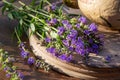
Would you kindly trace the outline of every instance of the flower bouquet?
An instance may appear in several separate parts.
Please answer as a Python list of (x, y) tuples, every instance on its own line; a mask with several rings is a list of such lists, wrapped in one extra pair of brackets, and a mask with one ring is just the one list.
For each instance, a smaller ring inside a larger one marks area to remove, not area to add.
[[(93, 76), (89, 76), (85, 74), (83, 75), (80, 73), (87, 73), (88, 71), (84, 69), (82, 71), (79, 67), (83, 64), (86, 64), (86, 66), (89, 59), (89, 54), (99, 54), (100, 50), (101, 51), (103, 44), (103, 37), (98, 33), (97, 26), (95, 23), (88, 24), (87, 20), (85, 17), (81, 16), (72, 16), (65, 14), (62, 10), (62, 6), (60, 7), (58, 7), (54, 4), (49, 3), (47, 0), (41, 0), (38, 2), (40, 3), (36, 5), (36, 0), (32, 0), (31, 4), (29, 5), (27, 5), (20, 1), (19, 2), (21, 6), (22, 7), (19, 7), (10, 2), (8, 2), (5, 0), (3, 0), (3, 1), (5, 5), (2, 10), (4, 14), (4, 11), (8, 12), (8, 17), (13, 20), (14, 19), (18, 21), (18, 25), (19, 26), (15, 27), (15, 32), (18, 39), (19, 44), (22, 44), (21, 37), (23, 34), (24, 33), (28, 33), (29, 30), (29, 34), (30, 45), (32, 46), (33, 50), (33, 51), (37, 56), (41, 56), (47, 63), (51, 65), (56, 69), (57, 69), (61, 72), (65, 73), (71, 76), (77, 77), (81, 77), (94, 78)], [(79, 61), (78, 62), (75, 56), (79, 57), (82, 63), (78, 65)], [(49, 5), (48, 7), (44, 7), (45, 5)]]

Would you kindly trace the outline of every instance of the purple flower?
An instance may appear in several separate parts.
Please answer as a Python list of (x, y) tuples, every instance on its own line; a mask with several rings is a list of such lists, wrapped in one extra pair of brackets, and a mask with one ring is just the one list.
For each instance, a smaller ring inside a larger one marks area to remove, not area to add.
[(19, 45), (20, 48), (25, 47), (24, 41), (23, 43), (22, 41)]
[(83, 23), (84, 25), (87, 21), (87, 19), (86, 18), (82, 16), (82, 17), (79, 18), (78, 21)]
[(27, 58), (29, 55), (29, 53), (23, 50), (21, 52), (21, 57), (23, 58)]
[(56, 51), (57, 50), (53, 47), (49, 47), (51, 48), (47, 48), (47, 52), (51, 53), (55, 53)]
[(53, 11), (56, 10), (56, 5), (54, 4), (52, 4), (51, 8)]
[(67, 20), (62, 20), (62, 24), (65, 26), (69, 24), (69, 21)]
[(75, 45), (77, 41), (77, 40), (73, 38), (71, 41), (71, 45)]
[(110, 57), (109, 55), (105, 57), (105, 60), (108, 62), (112, 61), (111, 60), (111, 55)]
[(75, 30), (71, 30), (70, 33), (70, 37), (72, 38), (76, 38), (78, 34), (79, 33)]
[(46, 23), (49, 25), (47, 26), (51, 26), (51, 24), (49, 20), (46, 20)]
[(99, 52), (99, 47), (100, 49), (99, 44), (94, 43), (92, 39), (89, 39), (89, 42), (91, 46), (90, 45), (87, 49), (89, 53), (93, 53), (98, 54)]
[(23, 48), (25, 48), (25, 45), (22, 41), (19, 45), (19, 48), (22, 52)]
[(70, 62), (72, 59), (72, 55), (69, 55), (66, 59), (67, 62)]
[(81, 37), (78, 37), (77, 42), (83, 42)]
[(47, 37), (46, 39), (45, 37), (45, 42), (49, 42), (47, 43), (51, 42), (51, 39)]
[(85, 49), (77, 48), (75, 50), (78, 54), (83, 55), (85, 55), (86, 51), (85, 53)]
[(94, 49), (98, 49), (100, 47), (98, 45), (94, 43), (93, 45), (92, 43), (92, 48)]
[(78, 37), (78, 39), (75, 45), (76, 45), (76, 48), (84, 48), (84, 43), (81, 38), (82, 37)]
[(86, 30), (84, 30), (84, 34), (89, 35), (90, 33), (90, 31)]
[(35, 63), (35, 59), (33, 57), (29, 57), (27, 62), (29, 65), (33, 65)]
[(69, 22), (68, 20), (62, 20), (62, 24), (67, 28), (65, 29), (69, 29), (69, 31), (72, 27), (72, 26)]
[(94, 44), (96, 43), (92, 44), (91, 52), (94, 53), (98, 54), (99, 50), (99, 48), (98, 44)]
[(93, 44), (91, 43), (93, 43), (93, 39), (89, 39), (89, 41), (88, 39), (89, 43)]
[(58, 22), (56, 18), (52, 18), (50, 21), (51, 24), (54, 25)]
[(62, 40), (62, 41), (65, 46), (69, 46), (69, 42), (66, 40)]
[(19, 50), (21, 51), (25, 50), (23, 48), (19, 47)]
[(74, 48), (70, 46), (68, 49), (71, 51), (75, 50), (74, 49)]
[(62, 60), (66, 60), (67, 57), (66, 54), (63, 54), (58, 57), (59, 58)]
[(78, 43), (76, 43), (76, 48), (84, 48), (84, 44), (80, 42)]
[(6, 74), (6, 77), (9, 78), (11, 77), (11, 74), (7, 73), (9, 74)]
[(20, 80), (23, 80), (24, 76), (22, 73), (18, 73), (18, 78), (19, 76)]
[(90, 24), (89, 29), (90, 31), (97, 32), (97, 25), (95, 23), (91, 23), (93, 24)]
[(58, 30), (58, 34), (61, 35), (62, 35), (65, 30), (66, 29), (62, 26), (63, 27), (59, 27)]
[(52, 55), (58, 57), (59, 55), (59, 53), (57, 52), (53, 53), (52, 54)]
[(64, 60), (68, 62), (70, 62), (72, 59), (72, 55), (67, 56), (66, 54), (63, 54), (58, 57), (58, 58), (62, 60)]
[(92, 49), (91, 52), (97, 54), (99, 53), (98, 49)]
[(65, 28), (70, 30), (72, 27), (72, 25), (71, 24), (67, 24), (66, 26), (67, 27)]
[(72, 38), (70, 34), (68, 34), (66, 38), (66, 39), (70, 41)]
[(77, 23), (75, 26), (78, 28), (80, 28), (80, 23)]
[(90, 47), (87, 48), (88, 53), (92, 53), (92, 50), (94, 50)]
[(5, 66), (4, 71), (7, 71), (9, 69), (6, 67)]
[(89, 48), (85, 48), (86, 55), (87, 54), (91, 53), (90, 52)]

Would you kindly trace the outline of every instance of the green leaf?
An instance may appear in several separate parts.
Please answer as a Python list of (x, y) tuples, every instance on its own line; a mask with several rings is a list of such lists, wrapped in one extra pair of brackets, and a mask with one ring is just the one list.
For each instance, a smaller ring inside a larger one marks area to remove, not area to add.
[(12, 14), (10, 13), (8, 13), (8, 17), (12, 20), (14, 19)]
[(30, 27), (33, 33), (34, 31), (35, 33), (35, 25), (32, 23), (31, 22)]
[(42, 36), (45, 37), (45, 32), (42, 32)]

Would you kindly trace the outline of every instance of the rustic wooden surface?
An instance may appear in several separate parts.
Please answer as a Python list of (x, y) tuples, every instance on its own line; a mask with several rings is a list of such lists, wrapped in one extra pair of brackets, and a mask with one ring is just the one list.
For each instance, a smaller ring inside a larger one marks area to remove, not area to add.
[[(2, 48), (6, 50), (12, 55), (16, 57), (18, 62), (14, 64), (17, 66), (19, 66), (19, 71), (21, 71), (25, 76), (25, 80), (68, 80), (66, 79), (73, 80), (79, 80), (81, 79), (74, 78), (67, 76), (64, 75), (56, 72), (52, 70), (49, 72), (45, 72), (42, 70), (38, 71), (34, 71), (30, 69), (28, 65), (24, 64), (23, 60), (19, 57), (19, 51), (17, 45), (17, 40), (12, 38), (13, 29), (11, 28), (14, 26), (15, 26), (17, 25), (13, 22), (15, 21), (9, 21), (6, 16), (2, 16), (2, 15), (0, 11), (0, 48)], [(119, 53), (120, 49), (120, 34), (118, 33), (114, 34), (116, 33), (111, 33), (110, 35), (107, 31), (106, 35), (109, 36), (113, 35), (112, 41), (113, 39), (113, 43), (114, 45), (113, 47), (108, 37), (108, 41), (104, 44), (109, 44), (109, 45), (105, 47), (110, 49), (108, 51), (107, 49), (108, 56), (110, 52), (115, 52), (114, 53), (114, 54), (118, 54), (119, 56), (120, 51)], [(7, 78), (5, 76), (5, 72), (1, 71), (0, 72), (0, 80), (7, 80)], [(111, 51), (110, 47), (111, 48), (113, 48), (113, 51)], [(116, 49), (116, 45), (117, 43), (117, 47)], [(114, 36), (115, 34), (117, 37)], [(119, 59), (118, 61), (120, 61)]]

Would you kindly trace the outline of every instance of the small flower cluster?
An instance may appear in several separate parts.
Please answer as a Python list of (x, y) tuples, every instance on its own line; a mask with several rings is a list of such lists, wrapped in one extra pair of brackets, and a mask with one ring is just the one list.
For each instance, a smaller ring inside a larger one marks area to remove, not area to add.
[[(70, 62), (72, 59), (72, 55), (62, 54), (61, 51), (60, 51), (55, 48), (51, 47), (46, 49), (47, 51), (48, 52), (52, 54), (52, 55), (57, 57), (62, 60), (64, 60), (68, 62)], [(60, 55), (60, 53), (61, 53), (61, 54)]]
[(47, 11), (50, 12), (54, 12), (58, 9), (56, 9), (57, 7), (55, 3), (53, 3), (53, 4), (48, 7), (47, 6)]
[(15, 63), (15, 58), (13, 57), (8, 56), (8, 52), (4, 51), (2, 50), (4, 49), (0, 49), (0, 62), (2, 65), (2, 67), (7, 74), (6, 73), (6, 77), (11, 79), (12, 80), (23, 80), (24, 79), (24, 75), (20, 72), (19, 73), (16, 69), (16, 66), (13, 66), (14, 61)]
[(43, 61), (45, 60), (40, 59), (36, 59), (33, 57), (31, 57), (29, 52), (25, 50), (27, 49), (24, 49), (27, 47), (25, 45), (22, 41), (19, 45), (19, 48), (21, 52), (20, 53), (21, 57), (26, 61), (29, 66), (34, 67), (37, 69), (42, 68), (44, 68), (45, 71), (49, 71), (50, 69), (50, 65), (48, 65), (48, 64)]

